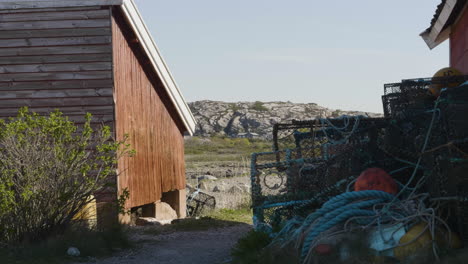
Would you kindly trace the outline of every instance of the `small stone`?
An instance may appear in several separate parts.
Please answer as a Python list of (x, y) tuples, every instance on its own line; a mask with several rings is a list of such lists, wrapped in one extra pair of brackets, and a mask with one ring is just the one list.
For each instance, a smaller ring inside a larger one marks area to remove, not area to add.
[(238, 186), (232, 186), (228, 191), (228, 193), (233, 194), (241, 194), (245, 192)]
[(74, 247), (69, 247), (67, 251), (67, 253), (69, 256), (73, 256), (76, 257), (80, 256), (80, 252), (78, 248)]
[(250, 193), (251, 189), (251, 186), (247, 184), (242, 184), (241, 187), (244, 192), (249, 193)]
[(202, 182), (198, 184), (198, 189), (203, 190), (209, 190), (209, 187), (207, 183), (206, 182)]
[(215, 192), (221, 192), (221, 191), (218, 186), (215, 186), (212, 191)]
[(135, 224), (138, 226), (160, 226), (170, 224), (173, 222), (170, 220), (159, 220), (153, 217), (140, 217), (136, 220)]
[(203, 176), (198, 176), (198, 179), (199, 181), (204, 180), (216, 180), (218, 179), (214, 176), (210, 175), (201, 175)]

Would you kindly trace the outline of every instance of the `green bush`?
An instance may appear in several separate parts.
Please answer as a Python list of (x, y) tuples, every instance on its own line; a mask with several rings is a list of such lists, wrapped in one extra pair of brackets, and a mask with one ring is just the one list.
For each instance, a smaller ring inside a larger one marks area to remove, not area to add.
[(230, 110), (233, 110), (231, 111), (236, 112), (242, 109), (242, 108), (235, 103), (230, 103), (229, 106)]
[(262, 249), (264, 249), (272, 240), (267, 233), (262, 232), (254, 230), (250, 230), (245, 236), (241, 238), (233, 248), (231, 253), (233, 257), (233, 263), (246, 264), (255, 264), (260, 263), (260, 258)]
[(257, 111), (268, 111), (268, 108), (265, 107), (263, 103), (259, 101), (255, 101), (252, 107), (250, 108)]
[(64, 232), (74, 217), (90, 200), (95, 193), (105, 188), (115, 187), (115, 181), (109, 181), (115, 175), (117, 160), (120, 156), (133, 153), (125, 142), (112, 140), (110, 128), (106, 126), (95, 132), (91, 127), (91, 114), (86, 114), (85, 123), (79, 128), (60, 113), (56, 111), (45, 117), (29, 112), (27, 108), (21, 108), (16, 118), (11, 118), (6, 121), (0, 119), (0, 243), (12, 245), (20, 242), (39, 241)]
[[(33, 244), (25, 244), (12, 248), (0, 248), (0, 263), (31, 264), (29, 263), (40, 264), (61, 264), (70, 262), (75, 263), (84, 261), (88, 261), (92, 258), (105, 256), (124, 249), (133, 247), (134, 246), (128, 238), (127, 230), (122, 225), (114, 225), (109, 228), (104, 230), (90, 230), (81, 226), (74, 226), (66, 230), (63, 234), (55, 236)], [(72, 257), (67, 255), (67, 249), (72, 246), (78, 248), (80, 252), (80, 257)]]

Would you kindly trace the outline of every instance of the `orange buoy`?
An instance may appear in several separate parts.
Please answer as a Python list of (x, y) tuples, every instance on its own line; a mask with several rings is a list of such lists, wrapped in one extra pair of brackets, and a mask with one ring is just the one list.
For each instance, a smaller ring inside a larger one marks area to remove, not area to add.
[(386, 172), (380, 168), (369, 168), (364, 170), (357, 179), (354, 186), (355, 191), (372, 190), (377, 190), (384, 191), (391, 194), (396, 194), (398, 191), (398, 187), (396, 181)]

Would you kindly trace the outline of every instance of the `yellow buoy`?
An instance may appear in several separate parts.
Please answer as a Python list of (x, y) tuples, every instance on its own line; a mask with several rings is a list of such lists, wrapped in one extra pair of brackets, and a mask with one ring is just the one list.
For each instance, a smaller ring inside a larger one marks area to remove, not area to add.
[(403, 259), (406, 257), (416, 253), (418, 251), (431, 245), (432, 237), (430, 233), (426, 223), (418, 223), (411, 228), (399, 241), (399, 245), (403, 245), (394, 249), (394, 254), (396, 258)]
[[(438, 97), (440, 94), (441, 89), (446, 88), (450, 88), (458, 86), (462, 83), (459, 82), (454, 82), (445, 84), (438, 83), (434, 83), (429, 86), (429, 90), (432, 95), (436, 97)], [(463, 74), (458, 70), (452, 67), (447, 67), (441, 69), (434, 74), (433, 78), (438, 78), (454, 76), (459, 76)]]
[[(400, 246), (394, 249), (394, 256), (401, 260), (422, 250), (426, 249), (430, 249), (432, 245), (432, 236), (429, 229), (427, 223), (421, 222), (411, 227), (409, 231), (400, 239), (399, 244)], [(449, 236), (447, 230), (442, 230), (440, 229), (436, 231), (435, 240), (438, 246), (454, 249), (458, 249), (463, 247), (463, 243), (460, 237), (454, 232), (450, 232), (450, 245), (448, 242)]]

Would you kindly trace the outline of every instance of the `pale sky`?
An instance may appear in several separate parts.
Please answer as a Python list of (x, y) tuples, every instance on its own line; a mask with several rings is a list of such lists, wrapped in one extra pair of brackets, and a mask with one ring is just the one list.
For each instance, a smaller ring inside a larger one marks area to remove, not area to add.
[(234, 1), (220, 0), (135, 0), (161, 52), (186, 100), (190, 102), (198, 100), (243, 101), (290, 101), (298, 103), (314, 103), (336, 109), (382, 112), (381, 97), (384, 83), (396, 82), (409, 78), (429, 77), (441, 68), (449, 65), (448, 41), (430, 51), (419, 34), (428, 27), (437, 6), (442, 0), (394, 0), (390, 1), (376, 0), (334, 1), (298, 0), (238, 0)]

